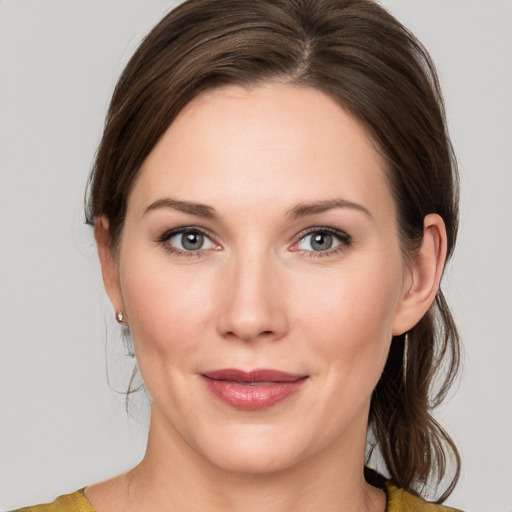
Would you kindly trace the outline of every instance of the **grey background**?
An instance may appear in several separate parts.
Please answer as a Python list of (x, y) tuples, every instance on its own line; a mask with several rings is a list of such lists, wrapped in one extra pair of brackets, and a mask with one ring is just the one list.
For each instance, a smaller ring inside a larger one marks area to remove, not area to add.
[[(0, 396), (0, 509), (6, 509), (46, 500), (125, 470), (138, 461), (144, 451), (146, 420), (143, 403), (135, 400), (132, 418), (125, 415), (123, 397), (109, 389), (106, 367), (112, 388), (124, 390), (130, 372), (109, 306), (104, 297), (90, 228), (83, 225), (82, 202), (85, 183), (101, 132), (104, 113), (117, 76), (139, 40), (172, 4), (163, 0), (0, 0)], [(445, 94), (452, 137), (461, 163), (462, 191), (462, 223), (458, 249), (444, 285), (459, 324), (466, 351), (464, 374), (457, 393), (437, 413), (457, 442), (463, 457), (462, 481), (448, 502), (468, 511), (511, 511), (510, 488), (512, 481), (512, 170), (512, 1), (501, 0), (387, 0), (382, 2), (417, 35), (431, 52), (437, 64)]]

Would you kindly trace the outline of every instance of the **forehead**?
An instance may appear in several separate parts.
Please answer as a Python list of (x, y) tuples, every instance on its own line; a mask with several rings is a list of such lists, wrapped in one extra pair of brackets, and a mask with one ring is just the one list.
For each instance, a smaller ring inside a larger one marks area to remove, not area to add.
[(361, 123), (325, 94), (312, 88), (273, 84), (249, 88), (228, 87), (205, 92), (194, 99), (183, 109), (164, 134), (143, 164), (131, 199), (131, 203), (146, 203), (166, 194), (209, 204), (215, 202), (227, 207), (236, 203), (241, 207), (254, 203), (268, 204), (276, 202), (288, 208), (298, 201), (313, 201), (338, 196), (361, 203), (375, 203), (373, 207), (393, 207), (385, 176), (383, 161)]

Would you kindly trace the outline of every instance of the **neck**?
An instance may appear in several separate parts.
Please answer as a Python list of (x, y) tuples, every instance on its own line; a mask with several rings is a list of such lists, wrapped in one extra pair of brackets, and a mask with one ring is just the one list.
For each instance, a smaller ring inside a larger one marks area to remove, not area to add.
[[(146, 455), (141, 463), (126, 476), (132, 510), (159, 510), (167, 512), (182, 510), (228, 511), (261, 512), (301, 512), (321, 510), (326, 512), (353, 511), (383, 511), (385, 507), (385, 495), (382, 491), (371, 486), (365, 482), (363, 472), (365, 438), (355, 441), (350, 435), (350, 444), (339, 440), (326, 447), (323, 451), (279, 471), (251, 473), (236, 472), (217, 467), (200, 455), (175, 431), (169, 432), (158, 418), (158, 411), (153, 411)], [(359, 424), (355, 430), (361, 431)]]

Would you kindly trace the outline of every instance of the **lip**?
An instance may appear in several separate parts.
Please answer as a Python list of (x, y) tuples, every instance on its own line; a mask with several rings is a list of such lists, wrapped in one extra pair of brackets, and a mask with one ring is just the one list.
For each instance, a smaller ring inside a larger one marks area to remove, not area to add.
[(308, 375), (294, 374), (272, 369), (258, 369), (250, 371), (229, 368), (204, 372), (201, 375), (208, 389), (220, 400), (237, 409), (252, 411), (266, 409), (298, 392), (307, 379)]

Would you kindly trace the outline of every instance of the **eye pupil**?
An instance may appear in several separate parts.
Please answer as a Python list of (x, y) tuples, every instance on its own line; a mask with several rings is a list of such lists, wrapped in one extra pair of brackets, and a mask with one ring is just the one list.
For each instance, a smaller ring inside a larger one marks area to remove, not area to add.
[(316, 251), (323, 251), (327, 250), (331, 248), (333, 244), (333, 239), (332, 235), (323, 233), (319, 233), (312, 236), (311, 241), (311, 247)]
[(186, 232), (188, 233), (183, 233), (182, 238), (182, 244), (185, 249), (190, 250), (196, 250), (200, 249), (203, 245), (204, 241), (204, 237), (201, 233), (195, 232)]

